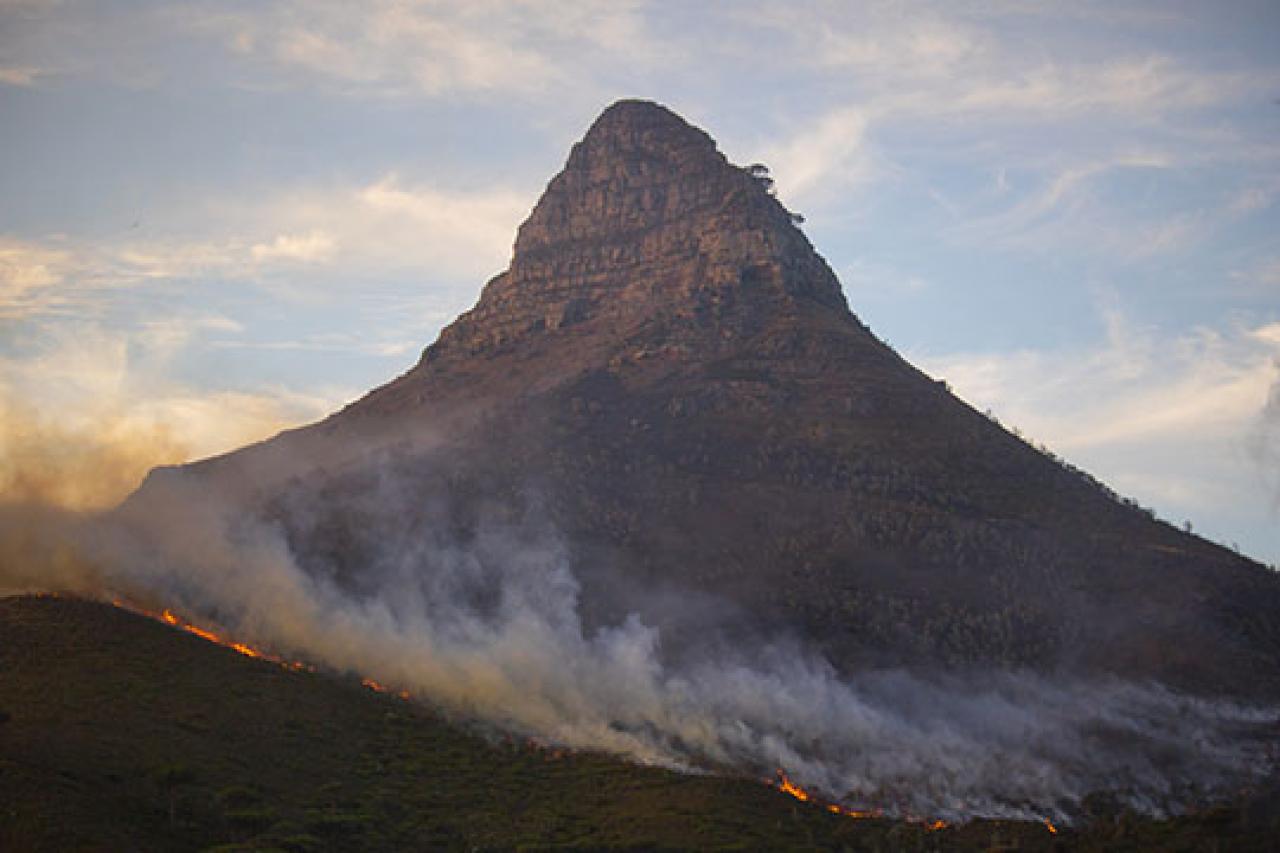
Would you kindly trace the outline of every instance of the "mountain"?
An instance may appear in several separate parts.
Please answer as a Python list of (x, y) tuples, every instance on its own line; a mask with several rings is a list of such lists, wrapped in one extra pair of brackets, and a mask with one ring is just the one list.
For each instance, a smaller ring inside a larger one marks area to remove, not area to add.
[[(673, 656), (763, 633), (787, 635), (822, 654), (841, 674), (885, 666), (1024, 669), (1153, 680), (1191, 692), (1280, 700), (1280, 578), (1259, 564), (1156, 519), (1085, 474), (1005, 431), (885, 346), (849, 309), (838, 281), (757, 170), (729, 164), (709, 136), (654, 102), (620, 101), (599, 116), (518, 231), (510, 267), (486, 283), (476, 305), (444, 330), (411, 370), (323, 421), (219, 458), (154, 472), (119, 512), (139, 519), (197, 494), (214, 495), (281, 530), (299, 566), (362, 600), (374, 595), (387, 574), (424, 571), (431, 553), (478, 541), (492, 520), (551, 531), (581, 590), (578, 603), (587, 625), (614, 625), (631, 613), (662, 630), (663, 653)], [(479, 580), (465, 593), (478, 609), (488, 606)]]

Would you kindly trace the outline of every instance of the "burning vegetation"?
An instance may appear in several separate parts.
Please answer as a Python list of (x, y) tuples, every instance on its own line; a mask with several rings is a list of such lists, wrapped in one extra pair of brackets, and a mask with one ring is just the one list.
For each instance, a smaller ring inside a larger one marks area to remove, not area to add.
[[(316, 666), (297, 660), (291, 660), (231, 638), (224, 633), (194, 623), (179, 616), (167, 607), (155, 611), (117, 597), (112, 599), (112, 606), (154, 620), (186, 632), (213, 644), (230, 649), (247, 657), (280, 665), (284, 669), (295, 671), (316, 672)], [(769, 785), (799, 801), (813, 804), (835, 814), (854, 819), (869, 819), (886, 817), (882, 809), (854, 809), (819, 798), (797, 784), (779, 767), (775, 779), (765, 781)], [(370, 677), (362, 677), (359, 684), (376, 693), (394, 695), (405, 702), (414, 698), (408, 690), (397, 690)], [(908, 822), (920, 825), (931, 831), (945, 829), (950, 825), (944, 820), (905, 817)], [(537, 749), (546, 757), (562, 759), (573, 753), (569, 750), (538, 745)], [(1058, 831), (1047, 816), (1043, 821), (1052, 834)], [(535, 741), (529, 740), (529, 745), (535, 745)], [(52, 599), (58, 596), (46, 595)]]
[[(1280, 826), (1280, 790), (1264, 789), (1211, 810), (1158, 820), (1129, 811), (1089, 811), (1066, 829), (1049, 820), (974, 819), (947, 824), (837, 807), (783, 771), (764, 780), (682, 774), (636, 765), (599, 752), (552, 749), (522, 739), (488, 737), (446, 721), (421, 702), (401, 702), (389, 691), (296, 672), (294, 664), (250, 644), (238, 650), (229, 632), (199, 624), (190, 632), (182, 611), (135, 613), (132, 607), (108, 607), (86, 600), (49, 596), (0, 600), (0, 732), (6, 746), (0, 792), (12, 819), (0, 822), (0, 849), (107, 847), (200, 848), (222, 844), (289, 849), (459, 849), (545, 845), (584, 848), (704, 849), (731, 845), (753, 849), (781, 849), (805, 841), (814, 849), (1024, 850), (1095, 849), (1205, 849), (1270, 850)], [(130, 689), (159, 669), (166, 673), (163, 691)], [(277, 665), (248, 665), (245, 656)], [(181, 642), (187, 632), (206, 642)], [(238, 653), (218, 654), (213, 642)]]
[[(277, 664), (286, 669), (297, 671), (315, 672), (317, 667), (301, 661), (289, 660), (282, 657), (233, 639), (224, 634), (209, 628), (198, 625), (180, 617), (168, 608), (154, 611), (119, 598), (112, 598), (112, 605), (123, 610), (158, 621), (198, 637), (210, 643), (230, 649), (247, 657)], [(386, 688), (366, 678), (363, 682), (366, 686), (381, 692), (387, 692)]]

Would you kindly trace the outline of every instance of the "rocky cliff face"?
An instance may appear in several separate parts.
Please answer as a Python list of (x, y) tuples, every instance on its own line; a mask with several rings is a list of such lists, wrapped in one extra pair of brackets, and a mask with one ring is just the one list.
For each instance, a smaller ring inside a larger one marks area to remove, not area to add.
[(609, 622), (633, 611), (666, 628), (672, 653), (704, 636), (709, 619), (728, 637), (765, 626), (819, 647), (841, 670), (886, 663), (953, 668), (981, 664), (1112, 673), (1156, 679), (1197, 691), (1280, 697), (1280, 582), (1261, 566), (1155, 520), (1121, 501), (1090, 477), (1042, 454), (981, 416), (883, 345), (850, 313), (835, 277), (782, 207), (750, 172), (727, 162), (706, 134), (652, 102), (624, 101), (607, 109), (572, 152), (519, 232), (510, 268), (487, 283), (476, 306), (444, 331), (412, 370), (325, 421), (236, 454), (152, 477), (130, 505), (159, 499), (178, 480), (224, 493), (284, 527), (303, 566), (359, 591), (433, 542), (469, 540), (488, 518), (533, 519), (555, 531), (582, 586), (585, 618)]
[(714, 309), (748, 287), (767, 291), (778, 305), (805, 298), (839, 309), (845, 306), (838, 283), (790, 221), (789, 215), (752, 175), (728, 163), (710, 138), (668, 111), (640, 102), (622, 102), (608, 109), (572, 151), (564, 170), (555, 178), (519, 232), (510, 269), (488, 283), (477, 306), (447, 330), (430, 354), (474, 356), (520, 342), (531, 335), (593, 320), (613, 328), (664, 313), (688, 317)]

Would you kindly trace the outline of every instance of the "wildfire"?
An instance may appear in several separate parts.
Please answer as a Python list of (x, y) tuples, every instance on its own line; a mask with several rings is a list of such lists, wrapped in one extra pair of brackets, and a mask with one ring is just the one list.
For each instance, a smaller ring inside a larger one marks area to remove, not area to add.
[[(791, 782), (784, 772), (780, 770), (778, 772), (778, 789), (792, 796), (801, 801), (810, 802), (812, 798), (808, 792)], [(838, 811), (839, 806), (828, 806), (830, 808)]]
[(1049, 817), (1045, 817), (1043, 821), (1048, 831), (1052, 834), (1057, 834), (1058, 830), (1052, 821)]
[[(812, 802), (821, 805), (832, 813), (855, 819), (866, 819), (883, 817), (884, 813), (881, 809), (850, 809), (835, 803), (822, 803), (807, 791), (790, 780), (783, 770), (778, 769), (774, 785), (777, 789), (803, 802)], [(930, 832), (946, 829), (949, 825), (946, 821), (939, 819), (928, 820), (907, 815), (904, 820), (921, 825)]]
[[(157, 620), (213, 643), (233, 650), (247, 657), (272, 662), (288, 670), (314, 672), (316, 667), (301, 661), (292, 661), (241, 642), (233, 640), (210, 629), (193, 624), (178, 616), (171, 610), (166, 608), (158, 612), (151, 611), (120, 599), (113, 599), (113, 605), (131, 612)], [(407, 690), (395, 691), (391, 688), (371, 678), (362, 678), (361, 685), (375, 692), (393, 694), (402, 700), (408, 701), (413, 697)]]
[(314, 671), (315, 667), (300, 661), (290, 661), (241, 642), (233, 640), (213, 630), (191, 623), (180, 617), (168, 608), (155, 612), (120, 599), (113, 599), (113, 605), (137, 614), (151, 618), (196, 636), (208, 642), (231, 649), (247, 657), (271, 662), (294, 671)]
[(361, 678), (361, 685), (374, 692), (381, 693), (393, 693), (399, 698), (406, 701), (412, 698), (411, 694), (406, 690), (395, 691), (391, 688), (371, 678)]
[[(782, 769), (778, 769), (775, 786), (781, 791), (803, 802), (818, 802), (809, 792), (792, 782)], [(831, 813), (857, 819), (873, 818), (882, 816), (882, 812), (878, 810), (865, 810), (849, 809), (834, 803), (824, 803), (823, 806)], [(947, 824), (937, 820), (938, 826), (929, 825), (931, 829), (941, 828)]]
[(291, 662), (267, 653), (241, 642), (231, 640), (213, 631), (185, 621), (166, 608), (158, 613), (152, 612), (127, 603), (119, 599), (114, 599), (113, 605), (141, 615), (156, 619), (166, 624), (183, 630), (209, 642), (229, 648), (248, 657), (270, 661), (294, 670), (311, 669), (308, 665), (298, 662)]

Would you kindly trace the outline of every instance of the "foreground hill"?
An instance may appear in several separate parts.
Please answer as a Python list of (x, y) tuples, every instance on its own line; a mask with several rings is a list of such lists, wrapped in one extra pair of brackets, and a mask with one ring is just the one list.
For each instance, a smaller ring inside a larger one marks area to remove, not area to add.
[(224, 844), (259, 850), (690, 849), (1019, 850), (1265, 850), (1280, 827), (1276, 800), (1263, 798), (1166, 823), (1113, 812), (1101, 799), (1083, 830), (1052, 835), (1042, 824), (988, 821), (935, 831), (911, 823), (837, 816), (749, 779), (682, 775), (595, 755), (554, 753), (462, 728), (425, 708), (365, 689), (352, 679), (294, 671), (240, 654), (112, 606), (66, 599), (12, 598), (0, 600), (0, 848), (7, 851), (74, 850), (196, 850)]
[(576, 146), (517, 235), (511, 267), (486, 285), (476, 306), (443, 331), (412, 370), (321, 423), (218, 459), (154, 473), (121, 513), (145, 520), (180, 507), (194, 494), (220, 496), (244, 513), (285, 532), (292, 558), (312, 576), (334, 581), (356, 597), (376, 595), (388, 575), (428, 578), (439, 572), (438, 555), (476, 542), (487, 519), (538, 519), (562, 541), (587, 625), (616, 623), (631, 613), (662, 630), (665, 655), (701, 651), (710, 638), (792, 632), (847, 674), (870, 666), (1001, 667), (1155, 680), (1188, 692), (1280, 699), (1280, 578), (1257, 563), (1155, 519), (1087, 476), (1001, 429), (885, 347), (850, 311), (834, 275), (771, 192), (762, 171), (730, 165), (708, 136), (657, 104), (627, 100), (608, 108)]

